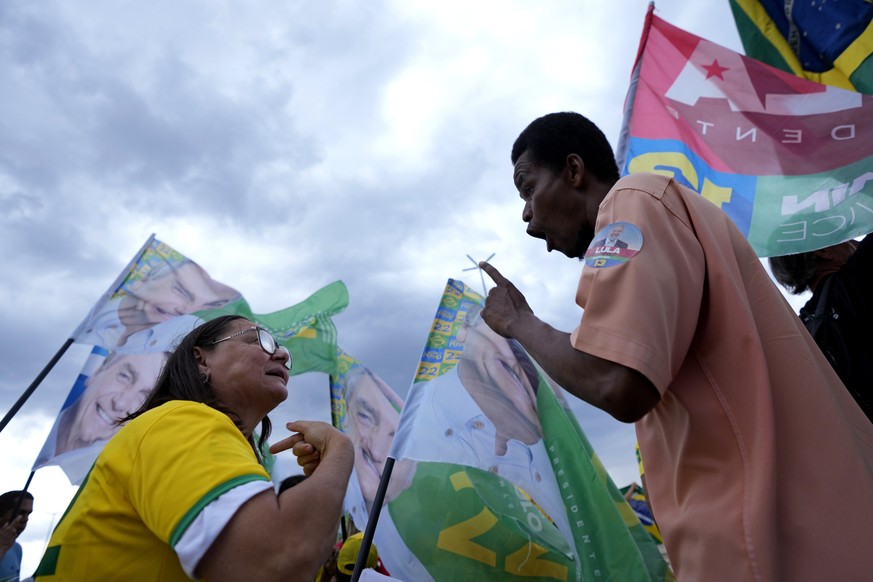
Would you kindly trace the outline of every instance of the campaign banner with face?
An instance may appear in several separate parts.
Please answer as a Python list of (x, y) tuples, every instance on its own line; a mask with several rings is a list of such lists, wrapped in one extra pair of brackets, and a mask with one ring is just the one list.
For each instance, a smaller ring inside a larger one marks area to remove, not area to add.
[(135, 353), (111, 352), (99, 346), (95, 346), (76, 380), (59, 413), (46, 441), (33, 466), (33, 470), (49, 465), (57, 465), (64, 471), (72, 484), (80, 484), (105, 444), (119, 429), (118, 421), (139, 408), (153, 386), (167, 356), (163, 351)]
[(59, 465), (73, 484), (81, 483), (105, 443), (120, 429), (119, 421), (140, 408), (153, 386), (168, 355), (183, 337), (201, 323), (222, 315), (241, 315), (261, 326), (292, 354), (291, 375), (315, 370), (331, 374), (336, 368), (336, 329), (331, 318), (348, 305), (348, 292), (341, 280), (326, 286), (296, 305), (273, 313), (255, 314), (239, 291), (213, 279), (196, 263), (152, 236), (85, 318), (72, 336), (76, 343), (94, 345), (93, 350), (64, 403), (33, 469), (48, 465)]
[(386, 518), (396, 538), (411, 555), (395, 561), (390, 538), (378, 548), (389, 571), (403, 579), (449, 579), (662, 580), (672, 576), (660, 553), (604, 470), (574, 417), (551, 384), (517, 342), (498, 336), (480, 317), (484, 299), (460, 281), (449, 280), (436, 314), (413, 385), (404, 406), (389, 455), (396, 460), (376, 534)]
[(345, 503), (345, 512), (351, 515), (356, 528), (363, 532), (380, 482), (388, 455), (398, 424), (403, 401), (385, 381), (355, 358), (337, 347), (337, 372), (330, 376), (332, 424), (350, 437), (355, 447), (355, 459), (353, 473), (351, 477), (352, 484), (347, 491)]
[(802, 252), (830, 246), (873, 231), (873, 96), (817, 83), (786, 73), (672, 26), (653, 14), (650, 7), (626, 103), (625, 120), (617, 155), (622, 174), (650, 172), (668, 175), (718, 205), (736, 224), (760, 257)]
[(113, 286), (98, 302), (72, 336), (77, 343), (91, 344), (110, 350), (132, 352), (157, 351), (170, 351), (174, 342), (203, 321), (192, 314), (199, 312), (222, 308), (242, 298), (240, 292), (211, 278), (199, 265), (152, 236), (142, 250), (132, 261)]

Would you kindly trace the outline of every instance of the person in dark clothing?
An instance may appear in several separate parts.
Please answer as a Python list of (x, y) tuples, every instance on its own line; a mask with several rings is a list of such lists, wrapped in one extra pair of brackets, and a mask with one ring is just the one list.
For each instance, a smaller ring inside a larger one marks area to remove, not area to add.
[(814, 251), (770, 258), (770, 266), (776, 280), (794, 294), (812, 291), (812, 296), (801, 310), (800, 315), (812, 335), (841, 379), (869, 419), (873, 422), (873, 237), (868, 235), (859, 243), (853, 240)]

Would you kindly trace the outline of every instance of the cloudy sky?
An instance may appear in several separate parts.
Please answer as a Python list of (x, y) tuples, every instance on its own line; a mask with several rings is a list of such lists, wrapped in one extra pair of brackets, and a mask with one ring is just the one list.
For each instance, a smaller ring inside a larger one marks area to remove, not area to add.
[[(615, 146), (621, 123), (622, 106), (648, 0), (442, 1), (383, 0), (352, 2), (181, 0), (78, 2), (6, 0), (0, 3), (0, 214), (2, 326), (0, 408), (5, 414), (151, 233), (203, 266), (215, 278), (241, 290), (257, 313), (283, 309), (338, 278), (348, 285), (351, 305), (336, 319), (342, 347), (379, 373), (402, 395), (406, 394), (445, 281), (451, 277), (482, 287), (467, 254), (478, 260), (496, 252), (493, 263), (521, 288), (538, 314), (557, 327), (571, 331), (582, 313), (573, 303), (580, 263), (545, 253), (544, 243), (524, 235), (520, 203), (512, 185), (509, 152), (515, 136), (535, 117), (557, 110), (581, 111), (600, 125)], [(0, 436), (0, 490), (20, 488), (89, 349), (74, 345)], [(672, 24), (741, 52), (728, 1), (673, 0), (659, 5), (658, 14)], [(74, 492), (60, 470), (39, 470), (30, 489), (37, 495), (36, 511), (25, 535), (25, 574), (34, 568), (51, 528)], [(636, 479), (632, 429), (579, 402), (579, 418), (617, 484)], [(275, 425), (297, 417), (329, 419), (327, 377), (312, 374), (292, 379), (290, 399), (273, 416)]]

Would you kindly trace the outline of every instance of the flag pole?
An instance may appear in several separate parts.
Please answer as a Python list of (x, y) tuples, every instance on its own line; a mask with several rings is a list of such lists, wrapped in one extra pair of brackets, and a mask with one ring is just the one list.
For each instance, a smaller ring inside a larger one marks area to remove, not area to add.
[(0, 432), (10, 422), (13, 417), (33, 393), (37, 387), (56, 364), (74, 341), (73, 338), (68, 338), (62, 346), (20, 397), (0, 422)]
[(639, 46), (632, 73), (628, 91), (624, 105), (622, 125), (616, 150), (616, 160), (619, 172), (623, 172), (627, 159), (630, 137), (630, 120), (633, 110), (633, 106), (640, 77), (643, 53), (646, 46), (651, 28), (655, 2), (651, 1), (648, 7), (645, 18)]
[(387, 457), (370, 513), (365, 530), (357, 556), (353, 573), (351, 578), (351, 582), (357, 582), (365, 568), (370, 548), (381, 510), (389, 481), (393, 470), (395, 459), (391, 457)]
[(25, 391), (3, 418), (0, 422), (0, 432), (7, 425), (65, 353), (70, 346), (81, 333), (91, 318), (92, 314), (98, 312), (127, 276), (132, 268), (155, 238), (155, 234), (153, 232), (144, 245), (89, 312), (89, 313)]

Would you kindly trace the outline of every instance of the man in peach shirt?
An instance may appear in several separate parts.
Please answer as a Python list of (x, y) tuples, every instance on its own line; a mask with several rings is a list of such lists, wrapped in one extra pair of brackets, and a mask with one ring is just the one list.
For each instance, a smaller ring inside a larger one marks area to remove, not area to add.
[[(523, 217), (529, 235), (546, 240), (547, 249), (586, 260), (576, 298), (585, 315), (573, 334), (558, 331), (535, 316), (522, 294), (491, 265), (481, 264), (498, 285), (489, 294), (483, 317), (497, 333), (517, 339), (553, 379), (570, 392), (625, 422), (634, 422), (646, 467), (648, 493), (673, 567), (680, 580), (866, 580), (873, 568), (867, 533), (873, 520), (873, 427), (846, 391), (735, 225), (718, 207), (667, 177), (645, 173), (620, 179), (611, 148), (600, 130), (585, 117), (571, 112), (539, 117), (525, 129), (513, 145), (514, 181), (524, 203)], [(620, 222), (628, 248), (605, 250), (590, 244)]]

